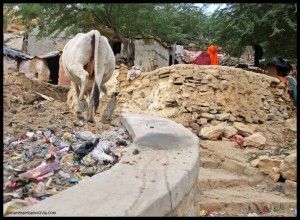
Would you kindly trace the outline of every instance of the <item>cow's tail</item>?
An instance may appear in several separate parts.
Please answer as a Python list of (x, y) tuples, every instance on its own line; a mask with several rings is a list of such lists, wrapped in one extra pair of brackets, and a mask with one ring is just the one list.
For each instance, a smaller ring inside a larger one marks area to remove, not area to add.
[(97, 82), (99, 81), (97, 80), (99, 76), (98, 69), (98, 61), (99, 63), (98, 55), (100, 38), (100, 34), (98, 31), (94, 31), (95, 42), (94, 59), (94, 70), (95, 76), (94, 81), (93, 96), (94, 108), (94, 112), (96, 112), (98, 108), (100, 101), (100, 86), (101, 82)]

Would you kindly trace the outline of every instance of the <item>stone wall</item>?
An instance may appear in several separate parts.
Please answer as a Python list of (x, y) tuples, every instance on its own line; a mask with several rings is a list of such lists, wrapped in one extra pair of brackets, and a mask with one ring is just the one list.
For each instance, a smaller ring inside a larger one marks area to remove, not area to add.
[(139, 39), (134, 41), (135, 47), (135, 58), (134, 65), (139, 66), (144, 71), (151, 71), (161, 67), (164, 67), (169, 65), (169, 50), (162, 45), (154, 39), (149, 39), (145, 40), (143, 39)]
[(286, 119), (295, 117), (295, 112), (286, 88), (278, 79), (261, 74), (231, 67), (213, 66), (181, 65), (176, 65), (169, 67), (161, 68), (154, 71), (143, 74), (131, 82), (126, 80), (127, 70), (126, 66), (121, 66), (118, 77), (119, 91), (117, 108), (115, 112), (117, 116), (122, 112), (145, 113), (169, 118), (183, 125), (199, 135), (201, 128), (208, 124), (215, 125), (225, 121), (230, 125), (234, 122), (240, 122), (253, 125), (260, 129), (266, 129), (274, 132), (267, 132), (267, 142), (269, 146), (278, 146), (280, 142), (284, 142), (284, 138), (290, 135), (283, 131)]

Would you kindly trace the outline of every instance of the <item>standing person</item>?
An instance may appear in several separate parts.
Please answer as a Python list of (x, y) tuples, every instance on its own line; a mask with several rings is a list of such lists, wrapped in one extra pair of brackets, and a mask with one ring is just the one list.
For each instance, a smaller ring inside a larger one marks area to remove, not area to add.
[(217, 53), (219, 49), (218, 46), (212, 45), (210, 45), (207, 50), (207, 51), (209, 54), (210, 55), (211, 65), (218, 65), (218, 58)]
[(255, 44), (254, 46), (253, 44), (253, 48), (255, 52), (254, 59), (254, 65), (255, 67), (259, 67), (259, 60), (261, 60), (263, 56), (264, 53), (262, 48), (259, 44)]
[(287, 86), (288, 86), (289, 93), (293, 101), (295, 108), (297, 105), (297, 82), (295, 78), (291, 75), (289, 75), (290, 71), (292, 70), (292, 66), (285, 60), (281, 58), (273, 58), (271, 62), (267, 65), (268, 72), (272, 75), (276, 75), (276, 79), (277, 78)]

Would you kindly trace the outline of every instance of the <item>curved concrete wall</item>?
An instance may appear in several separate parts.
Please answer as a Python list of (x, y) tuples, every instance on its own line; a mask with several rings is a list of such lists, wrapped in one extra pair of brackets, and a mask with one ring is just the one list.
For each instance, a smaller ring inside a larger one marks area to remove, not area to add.
[[(84, 216), (164, 216), (171, 213), (191, 190), (197, 179), (199, 168), (199, 141), (197, 136), (181, 125), (167, 119), (155, 116), (134, 114), (124, 114), (121, 118), (121, 122), (129, 132), (133, 139), (133, 143), (128, 149), (126, 154), (121, 158), (120, 162), (107, 171), (96, 175), (70, 188), (40, 202), (32, 206), (21, 209), (19, 214), (14, 214), (14, 216)], [(138, 149), (140, 153), (135, 155), (131, 154), (134, 149)]]

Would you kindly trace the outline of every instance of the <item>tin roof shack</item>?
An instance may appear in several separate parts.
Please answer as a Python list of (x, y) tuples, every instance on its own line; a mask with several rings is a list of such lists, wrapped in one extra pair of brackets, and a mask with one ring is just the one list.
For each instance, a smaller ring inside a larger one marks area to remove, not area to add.
[[(4, 60), (4, 73), (6, 73), (11, 67), (25, 74), (25, 76), (32, 79), (36, 79), (54, 84), (57, 84), (58, 82), (59, 60), (61, 53), (60, 51), (55, 51), (45, 54), (38, 56), (32, 56), (19, 50), (11, 48), (5, 47), (3, 48)], [(11, 66), (13, 62), (14, 66)]]
[(136, 38), (132, 41), (134, 41), (135, 48), (134, 53), (135, 57), (134, 64), (135, 66), (139, 66), (144, 72), (152, 71), (158, 68), (162, 67), (169, 66), (170, 62), (170, 48), (164, 43), (160, 41), (160, 39), (150, 37), (148, 38)]
[(168, 46), (164, 43), (160, 41), (160, 39), (149, 37), (147, 38), (135, 38), (134, 41), (135, 50), (134, 51), (135, 58), (134, 63), (135, 66), (139, 66), (142, 70), (144, 72), (148, 72), (156, 69), (162, 67), (169, 66), (170, 60), (170, 50)]
[(244, 51), (240, 58), (242, 60), (245, 62), (246, 62), (247, 65), (252, 65), (252, 66), (254, 65), (254, 61), (255, 51), (254, 51), (252, 46), (246, 46)]
[(36, 36), (39, 32), (37, 28), (31, 31), (28, 35), (28, 44), (27, 49), (28, 53), (34, 56), (38, 56), (44, 54), (54, 51), (59, 50), (57, 51), (62, 51), (65, 44), (75, 36), (70, 36), (66, 37), (64, 36), (64, 32), (61, 32), (57, 37), (53, 34), (49, 36), (41, 38), (42, 39), (37, 38)]

